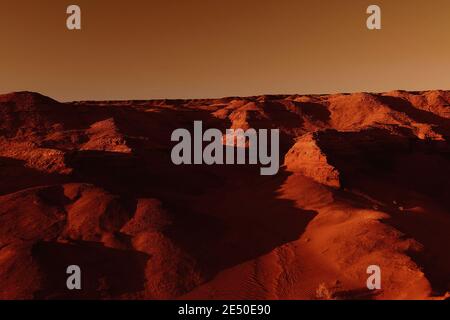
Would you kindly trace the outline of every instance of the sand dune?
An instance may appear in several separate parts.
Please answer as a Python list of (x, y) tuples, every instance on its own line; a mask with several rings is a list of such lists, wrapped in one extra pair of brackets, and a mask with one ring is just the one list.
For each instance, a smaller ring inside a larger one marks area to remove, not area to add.
[[(271, 95), (241, 98), (186, 100), (120, 101), (60, 103), (37, 93), (23, 92), (0, 95), (0, 299), (411, 299), (441, 299), (449, 296), (450, 286), (450, 145), (450, 93), (445, 91), (411, 92), (395, 91), (383, 94), (291, 95)], [(280, 129), (282, 167), (277, 176), (261, 176), (256, 166), (174, 166), (170, 160), (171, 132), (178, 128), (191, 128), (195, 120), (203, 120), (204, 126), (224, 130), (228, 128)], [(78, 264), (83, 269), (83, 291), (69, 291), (66, 287), (66, 266)], [(366, 267), (373, 264), (382, 268), (382, 290), (368, 291)]]

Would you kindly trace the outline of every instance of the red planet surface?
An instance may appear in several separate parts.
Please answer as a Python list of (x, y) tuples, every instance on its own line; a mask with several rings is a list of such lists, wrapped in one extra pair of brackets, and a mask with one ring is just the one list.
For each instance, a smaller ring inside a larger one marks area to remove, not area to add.
[[(2, 0), (0, 4), (0, 251), (0, 300), (54, 300), (69, 299), (114, 300), (449, 300), (450, 291), (450, 67), (448, 0), (379, 0), (376, 4), (361, 0), (266, 0), (193, 1), (163, 0), (96, 1)], [(246, 134), (240, 144), (227, 133), (231, 130)], [(239, 151), (247, 157), (239, 161)]]

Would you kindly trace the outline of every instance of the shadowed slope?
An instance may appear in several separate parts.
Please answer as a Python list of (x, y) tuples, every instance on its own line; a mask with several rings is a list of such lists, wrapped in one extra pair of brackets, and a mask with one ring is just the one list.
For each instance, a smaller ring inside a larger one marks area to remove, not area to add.
[[(36, 93), (24, 92), (0, 95), (0, 280), (3, 289), (0, 298), (159, 299), (183, 298), (270, 299), (417, 299), (442, 297), (450, 289), (448, 244), (450, 183), (449, 112), (450, 93), (441, 91), (415, 92), (396, 91), (384, 94), (290, 95), (271, 95), (242, 98), (179, 100), (82, 102), (61, 103)], [(193, 132), (193, 121), (202, 121), (204, 128), (280, 129), (280, 162), (285, 164), (275, 177), (260, 176), (258, 165), (214, 166), (175, 166), (171, 160), (171, 135), (174, 129), (185, 128)], [(66, 266), (80, 264), (85, 275), (82, 292), (69, 292), (65, 288)], [(379, 264), (383, 271), (383, 290), (375, 292), (366, 291), (367, 265)]]

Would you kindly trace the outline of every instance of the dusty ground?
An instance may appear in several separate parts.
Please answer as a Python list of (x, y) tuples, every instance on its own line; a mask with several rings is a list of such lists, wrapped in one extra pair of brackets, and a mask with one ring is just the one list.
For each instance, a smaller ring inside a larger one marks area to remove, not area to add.
[[(384, 94), (350, 94), (303, 96), (266, 96), (209, 100), (177, 100), (61, 103), (38, 94), (25, 92), (0, 96), (0, 299), (59, 299), (63, 298), (114, 299), (415, 299), (443, 298), (450, 289), (450, 153), (450, 91), (406, 92), (397, 91)], [(194, 120), (202, 120), (206, 128), (280, 128), (282, 169), (277, 176), (261, 176), (256, 166), (174, 166), (170, 158), (172, 130), (180, 127), (191, 128)], [(83, 269), (83, 291), (66, 290), (66, 266), (78, 264)], [(382, 290), (369, 292), (366, 287), (366, 267), (374, 263), (382, 268)]]

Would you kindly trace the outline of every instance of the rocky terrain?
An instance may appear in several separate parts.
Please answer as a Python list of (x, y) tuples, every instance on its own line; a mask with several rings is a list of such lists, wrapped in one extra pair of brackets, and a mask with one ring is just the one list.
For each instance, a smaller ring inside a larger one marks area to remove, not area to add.
[[(396, 91), (382, 94), (294, 95), (192, 100), (118, 101), (61, 103), (37, 93), (19, 92), (0, 96), (0, 299), (428, 299), (448, 299), (450, 287), (450, 91), (414, 92)], [(224, 130), (228, 128), (280, 128), (282, 168), (276, 176), (261, 176), (256, 166), (174, 166), (171, 161), (171, 132), (178, 128), (191, 128), (195, 120), (203, 121), (204, 126)], [(382, 271), (382, 290), (369, 291), (366, 286), (368, 265), (379, 265)], [(68, 291), (66, 267), (78, 264), (82, 270), (82, 290)]]

